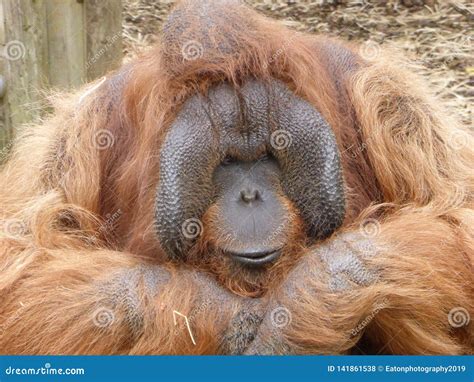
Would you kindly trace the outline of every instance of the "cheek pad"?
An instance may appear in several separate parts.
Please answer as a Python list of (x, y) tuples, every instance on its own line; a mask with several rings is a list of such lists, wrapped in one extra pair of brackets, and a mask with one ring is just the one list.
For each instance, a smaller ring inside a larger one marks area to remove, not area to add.
[(167, 134), (160, 153), (160, 165), (159, 184), (156, 197), (155, 210), (155, 217), (156, 231), (162, 247), (170, 257), (174, 258), (187, 249), (193, 236), (199, 236), (200, 232), (190, 231), (189, 235), (184, 231), (186, 222), (194, 225), (193, 231), (203, 229), (196, 220), (204, 213), (210, 203), (213, 190), (207, 176), (211, 168), (215, 167), (215, 148), (218, 144), (213, 133), (211, 123), (203, 107), (203, 101), (194, 96), (183, 108)]
[[(283, 168), (283, 189), (289, 199), (293, 201), (300, 212), (307, 226), (308, 236), (317, 239), (324, 239), (336, 230), (343, 222), (345, 215), (345, 197), (339, 151), (336, 140), (331, 128), (321, 115), (307, 102), (293, 95), (288, 88), (280, 83), (274, 82), (270, 92), (271, 118), (273, 124), (281, 130), (280, 134), (284, 135), (286, 146), (282, 149), (276, 144), (271, 144), (271, 149)], [(272, 142), (276, 139), (278, 132), (274, 132)]]

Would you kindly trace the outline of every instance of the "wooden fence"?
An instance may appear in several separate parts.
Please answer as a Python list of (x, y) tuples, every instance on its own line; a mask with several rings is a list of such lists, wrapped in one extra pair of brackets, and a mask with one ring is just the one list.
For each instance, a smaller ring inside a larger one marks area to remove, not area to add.
[(44, 96), (43, 90), (51, 88), (62, 89), (70, 89), (101, 76), (121, 63), (122, 55), (122, 41), (121, 37), (122, 19), (122, 7), (121, 0), (0, 0), (0, 114), (0, 149), (5, 148), (14, 133), (16, 127), (24, 123), (36, 122), (41, 116)]

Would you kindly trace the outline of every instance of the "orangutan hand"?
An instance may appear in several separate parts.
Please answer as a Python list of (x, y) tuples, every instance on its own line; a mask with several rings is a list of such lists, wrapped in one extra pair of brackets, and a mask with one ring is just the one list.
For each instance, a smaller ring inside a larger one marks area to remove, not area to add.
[[(171, 272), (164, 267), (153, 265), (141, 265), (134, 268), (120, 272), (108, 282), (100, 286), (100, 293), (105, 304), (115, 312), (122, 312), (123, 320), (134, 338), (138, 339), (143, 334), (147, 315), (153, 314), (159, 317), (165, 315), (171, 317), (173, 311), (185, 315), (188, 321), (191, 338), (186, 338), (187, 342), (193, 341), (198, 343), (204, 335), (211, 334), (216, 342), (219, 353), (228, 354), (241, 354), (254, 338), (263, 318), (262, 300), (237, 296), (220, 285), (208, 274), (194, 270), (182, 269), (178, 268)], [(178, 340), (180, 336), (188, 336), (186, 329), (180, 331), (173, 325), (168, 324), (168, 329), (173, 340)], [(176, 295), (172, 290), (180, 291), (176, 287), (181, 279), (181, 304), (170, 304), (169, 295)], [(205, 327), (204, 321), (214, 328), (207, 333), (197, 333), (196, 327)], [(139, 353), (148, 353), (155, 354), (156, 350), (142, 348)], [(192, 288), (192, 295), (187, 295)]]
[[(287, 354), (305, 351), (295, 343), (299, 341), (288, 337), (291, 326), (298, 327), (297, 317), (324, 322), (332, 308), (326, 302), (337, 301), (338, 295), (352, 292), (358, 288), (368, 286), (376, 282), (378, 277), (378, 271), (367, 264), (367, 260), (376, 255), (377, 251), (370, 239), (359, 233), (346, 233), (337, 236), (331, 240), (310, 249), (307, 254), (302, 257), (299, 263), (290, 273), (278, 292), (270, 297), (266, 312), (256, 338), (246, 350), (244, 354)], [(339, 353), (346, 350), (342, 344), (334, 344), (332, 339), (326, 344), (322, 340), (319, 352)], [(320, 317), (310, 317), (318, 313)], [(327, 329), (336, 331), (336, 327)], [(338, 314), (332, 310), (331, 314)]]

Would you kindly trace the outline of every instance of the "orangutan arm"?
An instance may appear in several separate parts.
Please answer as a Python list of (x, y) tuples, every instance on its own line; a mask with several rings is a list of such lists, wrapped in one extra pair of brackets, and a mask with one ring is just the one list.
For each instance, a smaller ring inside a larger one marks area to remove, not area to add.
[[(0, 348), (2, 354), (196, 354), (219, 353), (222, 346), (221, 339), (232, 317), (252, 310), (256, 302), (250, 302), (224, 291), (210, 277), (195, 271), (140, 263), (129, 254), (109, 251), (38, 250), (15, 252), (13, 248), (0, 254), (0, 266), (2, 277), (0, 281)], [(188, 317), (189, 331), (185, 319), (182, 315)], [(227, 340), (241, 341), (238, 337)], [(8, 245), (2, 245), (1, 249), (7, 249)]]
[[(278, 292), (271, 297), (268, 309), (256, 339), (247, 350), (246, 354), (287, 353), (346, 353), (350, 351), (391, 354), (462, 354), (472, 352), (473, 327), (469, 320), (473, 313), (472, 266), (474, 247), (472, 236), (466, 231), (467, 227), (460, 227), (449, 223), (440, 217), (433, 217), (421, 210), (412, 210), (394, 216), (380, 225), (372, 238), (357, 231), (340, 234), (330, 241), (309, 251)], [(356, 344), (364, 334), (364, 345)], [(459, 213), (469, 213), (466, 209)]]

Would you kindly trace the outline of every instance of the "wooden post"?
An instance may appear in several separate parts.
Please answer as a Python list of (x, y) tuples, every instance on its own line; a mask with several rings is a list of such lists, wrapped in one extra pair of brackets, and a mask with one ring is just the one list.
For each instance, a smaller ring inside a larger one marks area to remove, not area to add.
[(86, 40), (87, 54), (85, 68), (88, 81), (104, 75), (108, 71), (120, 66), (122, 59), (122, 10), (121, 1), (113, 0), (87, 0), (85, 4), (86, 20)]
[(13, 133), (13, 128), (25, 123), (38, 121), (40, 114), (40, 92), (47, 84), (47, 78), (44, 74), (47, 63), (45, 20), (45, 14), (44, 1), (16, 0), (7, 0), (2, 2), (3, 27), (4, 31), (1, 38), (3, 47), (2, 58), (2, 74), (5, 80), (6, 89), (4, 99), (4, 127), (1, 132), (4, 140), (10, 139)]
[(42, 91), (51, 88), (66, 90), (77, 87), (84, 83), (104, 75), (108, 71), (119, 66), (122, 59), (121, 27), (122, 23), (122, 5), (120, 0), (0, 0), (0, 76), (3, 76), (6, 87), (5, 95), (0, 100), (0, 112), (4, 110), (4, 123), (0, 120), (0, 150), (3, 141), (9, 139), (13, 130), (22, 124), (38, 121), (41, 116), (44, 96)]
[(85, 39), (85, 29), (86, 25), (84, 21), (85, 14), (84, 5), (74, 0), (45, 0), (47, 23), (46, 24), (48, 39), (48, 76), (50, 85), (55, 88), (67, 89), (79, 86), (83, 83), (86, 78), (85, 63), (86, 52)]

